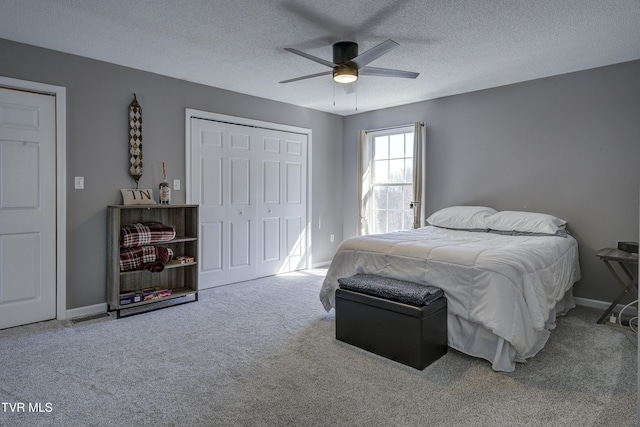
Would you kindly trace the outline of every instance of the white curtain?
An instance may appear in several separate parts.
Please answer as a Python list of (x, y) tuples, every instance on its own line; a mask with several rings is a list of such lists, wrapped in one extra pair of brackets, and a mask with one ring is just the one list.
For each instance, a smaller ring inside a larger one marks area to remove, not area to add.
[(413, 146), (414, 150), (413, 157), (413, 207), (414, 213), (413, 228), (420, 228), (423, 224), (424, 213), (426, 212), (423, 205), (423, 194), (424, 190), (423, 179), (423, 168), (424, 164), (423, 153), (423, 148), (425, 137), (425, 131), (423, 123), (419, 122), (414, 122), (414, 142)]
[(357, 230), (359, 235), (365, 235), (369, 234), (369, 223), (371, 203), (371, 167), (372, 145), (370, 141), (370, 137), (365, 130), (360, 130), (358, 136), (358, 193), (359, 213), (358, 226)]

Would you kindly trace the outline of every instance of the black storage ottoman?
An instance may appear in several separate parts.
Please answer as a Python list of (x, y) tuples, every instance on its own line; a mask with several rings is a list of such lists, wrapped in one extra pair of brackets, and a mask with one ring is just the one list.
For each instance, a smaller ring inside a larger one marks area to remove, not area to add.
[(339, 280), (340, 287), (336, 291), (335, 297), (336, 323), (336, 339), (420, 370), (428, 366), (447, 352), (447, 301), (442, 290), (434, 287), (427, 287), (418, 284), (371, 275), (360, 274)]

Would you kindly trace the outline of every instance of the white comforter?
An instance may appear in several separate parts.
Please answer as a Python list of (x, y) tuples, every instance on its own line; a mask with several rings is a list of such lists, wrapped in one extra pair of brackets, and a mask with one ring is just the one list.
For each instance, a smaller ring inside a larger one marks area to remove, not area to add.
[(340, 246), (331, 264), (320, 292), (320, 300), (328, 312), (335, 304), (335, 290), (338, 286), (337, 279), (359, 273), (366, 273), (437, 286), (443, 289), (447, 298), (449, 313), (482, 326), (511, 344), (523, 360), (537, 353), (538, 332), (542, 330), (556, 304), (580, 277), (577, 243), (573, 237), (541, 236), (507, 236), (490, 233), (460, 231), (428, 226), (415, 230), (347, 239)]

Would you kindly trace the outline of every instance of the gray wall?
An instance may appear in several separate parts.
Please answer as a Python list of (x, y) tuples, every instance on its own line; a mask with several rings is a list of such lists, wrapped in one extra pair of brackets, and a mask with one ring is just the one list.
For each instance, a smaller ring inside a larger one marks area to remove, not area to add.
[(449, 205), (476, 204), (491, 206), (499, 210), (522, 210), (549, 213), (567, 220), (570, 230), (579, 243), (580, 259), (583, 279), (575, 287), (575, 296), (602, 301), (612, 301), (620, 290), (605, 266), (594, 254), (602, 247), (616, 247), (618, 240), (638, 240), (638, 198), (640, 159), (640, 60), (626, 63), (553, 77), (347, 117), (344, 126), (344, 238), (356, 234), (356, 148), (357, 130), (405, 124), (420, 120), (427, 122), (426, 155), (426, 215)]
[[(185, 108), (189, 108), (312, 129), (312, 227), (313, 263), (319, 263), (331, 260), (342, 233), (342, 210), (331, 208), (340, 205), (342, 193), (334, 191), (342, 185), (341, 162), (343, 117), (196, 84), (141, 71), (0, 39), (0, 75), (8, 77), (63, 86), (67, 88), (67, 309), (104, 303), (106, 299), (107, 205), (121, 203), (120, 188), (130, 188), (135, 185), (128, 175), (128, 106), (135, 92), (143, 110), (143, 136), (144, 174), (140, 182), (140, 188), (156, 188), (162, 176), (161, 162), (167, 162), (169, 179), (180, 178), (184, 186), (185, 174)], [(85, 190), (73, 190), (74, 176), (85, 176)], [(185, 190), (172, 193), (172, 203), (185, 203)], [(329, 234), (337, 235), (336, 243), (329, 243)]]
[[(7, 41), (0, 39), (0, 75), (67, 87), (67, 305), (69, 309), (102, 303), (106, 300), (106, 205), (121, 203), (119, 189), (133, 186), (128, 174), (127, 108), (135, 91), (144, 113), (144, 175), (139, 185), (155, 188), (161, 177), (161, 161), (167, 161), (169, 178), (184, 179), (184, 108), (191, 108), (312, 129), (312, 236), (314, 264), (330, 260), (342, 238), (355, 235), (357, 219), (356, 182), (356, 131), (421, 121), (427, 122), (426, 213), (454, 204), (486, 204), (502, 210), (513, 209), (545, 212), (565, 218), (580, 245), (583, 278), (574, 291), (577, 296), (598, 300), (613, 300), (618, 290), (602, 263), (594, 255), (599, 248), (616, 245), (616, 241), (638, 239), (638, 168), (640, 156), (640, 60), (628, 63), (341, 118), (338, 116), (204, 86), (120, 66)], [(73, 190), (73, 176), (85, 176), (85, 190)], [(185, 191), (173, 192), (173, 203), (185, 202)], [(329, 234), (336, 234), (336, 243), (329, 243)]]

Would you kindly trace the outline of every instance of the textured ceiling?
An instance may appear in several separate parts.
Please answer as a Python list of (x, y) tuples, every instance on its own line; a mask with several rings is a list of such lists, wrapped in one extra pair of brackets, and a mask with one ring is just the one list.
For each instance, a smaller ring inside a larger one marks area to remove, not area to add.
[[(0, 0), (0, 38), (16, 41), (79, 55), (216, 87), (338, 114), (346, 115), (623, 62), (640, 59), (640, 0), (249, 0)], [(347, 94), (327, 76), (285, 84), (277, 83), (282, 80), (331, 70), (325, 66), (285, 51), (286, 46), (332, 61), (331, 43), (343, 40), (356, 41), (363, 52), (387, 39), (392, 39), (401, 45), (368, 65), (419, 72), (420, 76), (414, 80), (361, 76), (353, 93)]]

